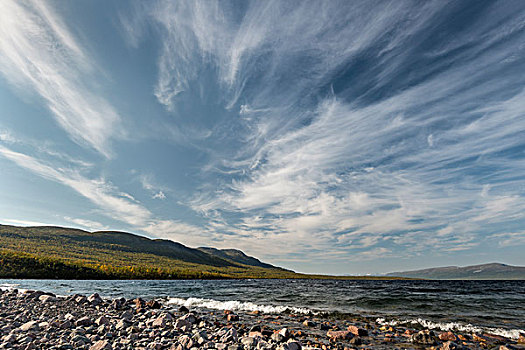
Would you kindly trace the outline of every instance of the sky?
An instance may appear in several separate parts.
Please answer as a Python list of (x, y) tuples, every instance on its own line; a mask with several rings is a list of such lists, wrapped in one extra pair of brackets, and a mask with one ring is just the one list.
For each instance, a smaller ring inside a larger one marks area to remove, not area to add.
[(372, 274), (439, 266), (500, 262), (525, 266), (525, 2), (520, 0), (486, 1), (181, 1), (31, 1), (5, 0), (0, 2), (0, 223), (15, 225), (57, 225), (90, 230), (122, 230), (154, 238), (166, 238), (194, 247), (237, 248), (264, 261), (301, 272), (336, 274)]

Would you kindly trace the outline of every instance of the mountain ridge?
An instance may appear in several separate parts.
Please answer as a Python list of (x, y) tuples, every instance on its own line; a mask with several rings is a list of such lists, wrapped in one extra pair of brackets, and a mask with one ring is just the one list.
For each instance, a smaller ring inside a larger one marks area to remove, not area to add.
[(393, 272), (385, 274), (385, 276), (394, 277), (417, 278), (443, 280), (525, 280), (525, 267), (521, 266), (514, 266), (502, 263), (494, 262), (491, 263), (472, 265), (460, 267), (461, 266), (448, 266), (422, 269), (398, 272)]
[[(88, 269), (90, 278), (105, 275), (109, 278), (129, 277), (146, 278), (180, 277), (199, 278), (276, 277), (294, 277), (295, 272), (266, 263), (237, 250), (204, 249), (190, 248), (180, 243), (165, 239), (153, 239), (131, 233), (118, 231), (99, 231), (91, 232), (79, 229), (55, 226), (38, 226), (22, 227), (7, 225), (0, 225), (0, 249), (5, 261), (9, 261), (14, 267), (26, 264), (38, 266), (37, 270), (46, 275), (54, 274), (46, 266), (59, 266), (62, 272), (66, 271), (68, 276), (74, 275), (75, 265), (82, 274)], [(26, 275), (2, 266), (4, 270), (0, 277), (40, 277), (30, 271), (26, 271)], [(136, 271), (143, 271), (142, 275)]]

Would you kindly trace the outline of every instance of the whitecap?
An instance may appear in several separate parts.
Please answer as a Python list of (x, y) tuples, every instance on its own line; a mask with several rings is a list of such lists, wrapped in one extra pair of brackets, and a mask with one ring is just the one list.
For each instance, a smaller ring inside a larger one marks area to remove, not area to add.
[(225, 301), (220, 301), (212, 299), (194, 298), (182, 299), (184, 298), (169, 298), (167, 303), (169, 304), (182, 305), (188, 307), (198, 307), (210, 309), (224, 310), (241, 311), (249, 312), (258, 311), (264, 313), (282, 313), (287, 311), (293, 313), (299, 313), (304, 314), (313, 313), (312, 310), (306, 308), (272, 305), (262, 305), (249, 302), (244, 302), (235, 300)]
[(474, 333), (487, 333), (505, 337), (511, 339), (518, 339), (521, 334), (525, 333), (525, 330), (517, 329), (506, 329), (500, 328), (484, 327), (456, 322), (435, 322), (420, 318), (407, 320), (394, 320), (388, 321), (383, 318), (377, 318), (376, 323), (383, 325), (389, 325), (391, 326), (413, 324), (418, 324), (428, 329), (438, 329), (444, 331), (456, 331)]

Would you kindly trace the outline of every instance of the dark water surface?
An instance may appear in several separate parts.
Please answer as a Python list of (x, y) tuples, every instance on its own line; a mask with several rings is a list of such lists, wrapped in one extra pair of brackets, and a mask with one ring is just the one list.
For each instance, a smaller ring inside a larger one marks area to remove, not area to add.
[(452, 329), (460, 327), (479, 327), (503, 334), (509, 332), (515, 337), (520, 330), (525, 330), (525, 281), (353, 281), (331, 280), (235, 280), (145, 281), (87, 281), (65, 280), (0, 280), (0, 286), (50, 291), (60, 295), (65, 295), (74, 293), (89, 294), (96, 292), (105, 297), (147, 298), (166, 297), (169, 303), (199, 307), (251, 311), (256, 309), (266, 312), (283, 312), (287, 307), (296, 312), (318, 311), (336, 312), (381, 318), (386, 322), (408, 321), (422, 324), (431, 328)]

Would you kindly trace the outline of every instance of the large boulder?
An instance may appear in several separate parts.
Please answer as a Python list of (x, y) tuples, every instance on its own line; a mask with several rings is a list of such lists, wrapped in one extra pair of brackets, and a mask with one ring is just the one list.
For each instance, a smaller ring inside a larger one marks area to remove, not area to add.
[(49, 303), (57, 301), (57, 298), (55, 296), (47, 294), (42, 294), (38, 299), (43, 303)]
[(95, 293), (91, 295), (87, 298), (87, 300), (92, 306), (96, 306), (102, 304), (103, 302), (102, 298), (100, 297), (98, 293)]

